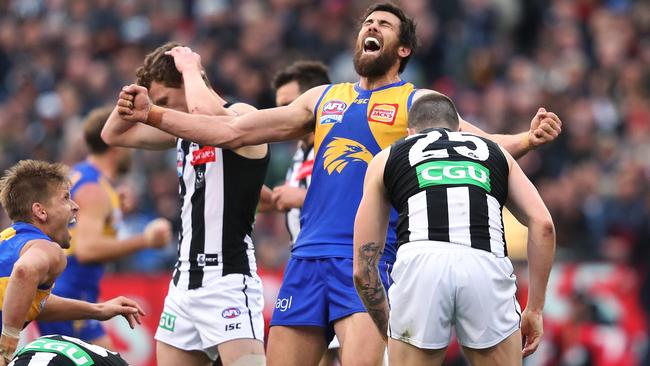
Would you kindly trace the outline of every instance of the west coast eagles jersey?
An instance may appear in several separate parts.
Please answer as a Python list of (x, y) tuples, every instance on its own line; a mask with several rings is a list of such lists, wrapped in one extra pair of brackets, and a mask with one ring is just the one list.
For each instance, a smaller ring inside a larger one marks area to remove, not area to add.
[[(51, 241), (53, 240), (50, 238), (39, 229), (28, 223), (22, 222), (18, 222), (10, 227), (0, 232), (0, 328), (2, 324), (2, 307), (9, 280), (13, 267), (20, 257), (20, 253), (23, 248), (29, 241), (40, 239)], [(29, 310), (25, 324), (35, 319), (41, 311), (51, 291), (51, 286), (39, 286), (36, 293)]]
[[(292, 251), (293, 256), (303, 258), (322, 258), (331, 257), (352, 258), (353, 230), (356, 213), (361, 200), (366, 169), (374, 155), (406, 135), (408, 111), (415, 91), (413, 84), (400, 81), (372, 90), (364, 90), (357, 84), (347, 83), (328, 85), (315, 107), (315, 140), (314, 145), (315, 157), (311, 183), (305, 201), (301, 218), (301, 230)], [(387, 242), (384, 258), (392, 263), (395, 258), (395, 229), (397, 216), (393, 209), (387, 236)]]

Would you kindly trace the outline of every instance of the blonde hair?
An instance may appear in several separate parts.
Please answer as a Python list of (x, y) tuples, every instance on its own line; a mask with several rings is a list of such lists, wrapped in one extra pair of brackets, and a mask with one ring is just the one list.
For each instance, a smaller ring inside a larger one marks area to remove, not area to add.
[(43, 161), (33, 160), (22, 160), (4, 172), (6, 173), (0, 180), (0, 201), (10, 219), (15, 222), (18, 221), (31, 222), (32, 214), (32, 205), (37, 202), (45, 203), (54, 195), (57, 189), (63, 185), (70, 186), (70, 181), (68, 177), (69, 168), (62, 163), (51, 163)]

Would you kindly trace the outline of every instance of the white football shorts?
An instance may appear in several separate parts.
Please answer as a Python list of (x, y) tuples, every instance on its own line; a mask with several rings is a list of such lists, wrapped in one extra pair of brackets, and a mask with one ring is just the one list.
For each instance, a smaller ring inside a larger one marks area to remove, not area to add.
[(498, 344), (520, 328), (521, 310), (516, 298), (516, 280), (512, 264), (507, 257), (500, 258), (489, 252), (458, 244), (428, 241), (417, 241), (400, 246), (391, 276), (394, 281), (388, 292), (390, 306), (389, 337), (425, 349), (440, 349), (448, 347), (453, 326), (460, 344), (473, 349), (485, 349)]
[(217, 345), (235, 339), (255, 339), (263, 341), (264, 333), (262, 284), (260, 278), (255, 274), (251, 276), (240, 274), (231, 274), (217, 279), (212, 283), (200, 288), (192, 290), (178, 289), (171, 281), (168, 293), (165, 299), (163, 311), (155, 337), (159, 341), (183, 350), (196, 350), (205, 352), (213, 362), (218, 356)]

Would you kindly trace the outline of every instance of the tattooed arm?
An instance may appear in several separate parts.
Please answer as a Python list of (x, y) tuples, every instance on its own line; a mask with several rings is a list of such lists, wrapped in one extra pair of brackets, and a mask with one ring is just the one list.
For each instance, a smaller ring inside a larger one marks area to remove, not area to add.
[(388, 149), (379, 153), (370, 163), (366, 175), (364, 185), (364, 193), (356, 216), (354, 230), (354, 281), (355, 287), (364, 305), (384, 340), (387, 341), (387, 334), (389, 310), (385, 289), (381, 281), (378, 269), (378, 263), (383, 253), (385, 243), (390, 211), (390, 204), (386, 195), (383, 179), (384, 168), (389, 151)]
[(385, 341), (387, 340), (387, 335), (389, 311), (386, 292), (380, 277), (378, 269), (378, 262), (383, 252), (384, 244), (382, 243), (369, 242), (360, 246), (355, 262), (354, 285), (368, 313), (371, 317)]

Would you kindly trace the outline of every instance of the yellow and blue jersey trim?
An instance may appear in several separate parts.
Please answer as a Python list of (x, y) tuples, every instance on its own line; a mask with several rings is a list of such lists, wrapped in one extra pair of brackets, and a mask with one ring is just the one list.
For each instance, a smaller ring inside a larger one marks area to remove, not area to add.
[[(20, 253), (25, 245), (30, 241), (39, 239), (51, 241), (49, 237), (33, 225), (25, 222), (18, 222), (10, 227), (0, 232), (0, 309), (1, 309), (4, 302), (5, 295), (11, 274), (14, 266), (20, 257)], [(36, 318), (42, 309), (48, 296), (50, 295), (52, 286), (48, 285), (42, 285), (38, 287), (36, 295), (32, 302), (26, 319), (25, 320), (25, 325)], [(0, 311), (0, 326), (2, 324)]]

